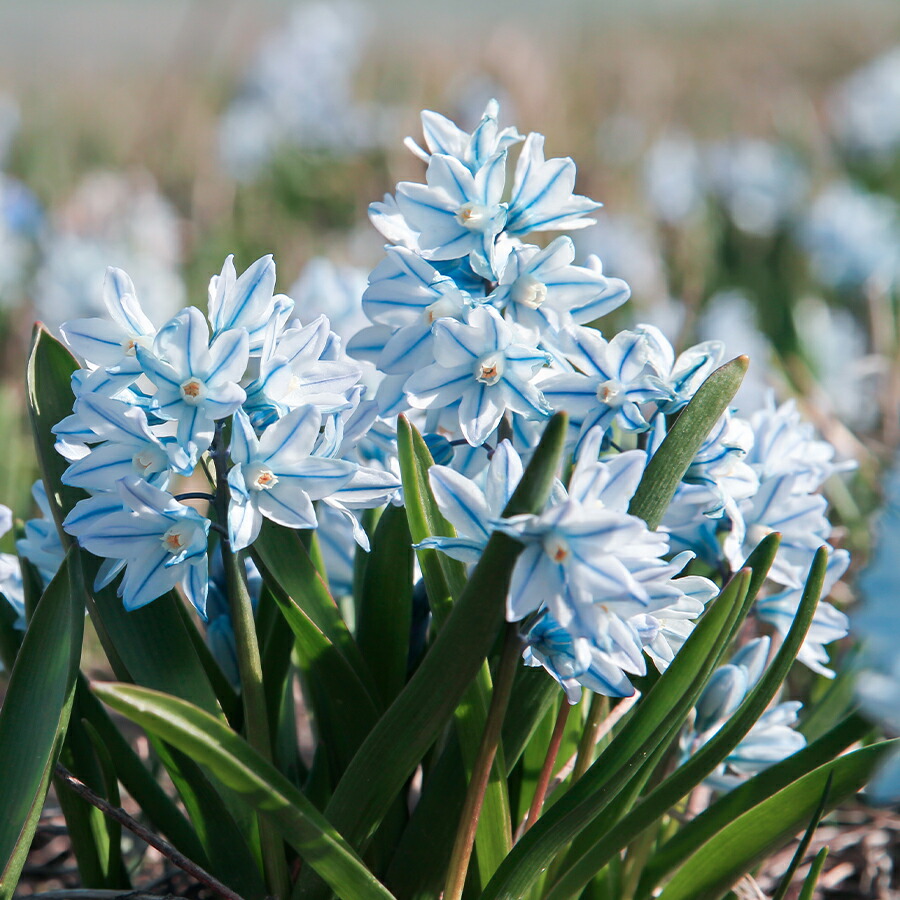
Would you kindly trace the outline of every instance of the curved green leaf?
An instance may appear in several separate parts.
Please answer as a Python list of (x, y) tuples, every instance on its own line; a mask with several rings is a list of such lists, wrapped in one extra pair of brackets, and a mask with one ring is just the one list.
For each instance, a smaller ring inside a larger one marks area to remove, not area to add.
[[(398, 421), (398, 448), (410, 534), (415, 542), (437, 535), (455, 536), (455, 531), (442, 515), (430, 487), (428, 470), (434, 461), (420, 433), (402, 416)], [(492, 876), (512, 845), (511, 819), (507, 789), (505, 755), (501, 745), (498, 750), (486, 790), (476, 835), (475, 853), (478, 874), (485, 884)], [(439, 632), (466, 585), (466, 569), (462, 563), (436, 551), (423, 548), (417, 551), (425, 582), (435, 628)], [(482, 739), (493, 689), (489, 666), (485, 660), (454, 713), (466, 775), (470, 775)]]
[[(363, 744), (338, 786), (325, 814), (353, 846), (364, 846), (408, 778), (445, 725), (491, 649), (503, 619), (508, 580), (521, 545), (501, 534), (492, 535), (482, 558), (422, 664)], [(549, 495), (563, 451), (566, 428), (566, 416), (555, 416), (549, 423), (520, 484), (505, 511), (507, 515), (540, 509)], [(305, 890), (306, 883), (302, 875), (298, 887)]]
[(747, 871), (781, 846), (810, 820), (818, 806), (830, 776), (832, 781), (828, 804), (831, 809), (855, 794), (870, 778), (877, 764), (889, 750), (898, 747), (898, 740), (883, 742), (849, 753), (807, 774), (727, 824), (698, 850), (679, 870), (660, 895), (661, 900), (715, 900)]
[(0, 786), (0, 899), (12, 897), (29, 848), (70, 716), (80, 658), (84, 615), (82, 606), (83, 582), (78, 558), (70, 552), (39, 602), (12, 671), (0, 716)]
[(276, 582), (280, 586), (282, 596), (288, 595), (294, 602), (347, 660), (356, 671), (362, 683), (367, 684), (371, 681), (371, 674), (335, 602), (311, 558), (298, 532), (265, 520), (260, 534), (250, 549), (253, 560), (260, 569), (268, 573), (270, 585)]
[(640, 483), (629, 506), (629, 513), (645, 520), (651, 529), (657, 528), (681, 480), (710, 431), (725, 410), (739, 388), (749, 363), (746, 355), (732, 360), (716, 370), (705, 380), (687, 406), (678, 416), (658, 450), (650, 459)]
[(858, 715), (853, 715), (816, 741), (784, 760), (774, 765), (723, 795), (692, 820), (683, 826), (661, 847), (656, 850), (642, 875), (636, 896), (641, 898), (649, 897), (656, 886), (672, 871), (726, 825), (791, 783), (834, 758), (871, 731), (871, 725)]
[(696, 753), (643, 799), (639, 805), (619, 821), (596, 821), (587, 827), (579, 837), (576, 859), (567, 861), (567, 865), (545, 897), (559, 900), (576, 895), (610, 859), (698, 785), (731, 751), (750, 730), (768, 706), (783, 683), (804, 641), (820, 597), (828, 559), (824, 546), (817, 552), (792, 626), (777, 654), (756, 685), (722, 728)]
[(192, 704), (154, 691), (132, 685), (107, 683), (92, 685), (97, 696), (110, 706), (214, 772), (220, 780), (246, 799), (249, 805), (270, 820), (285, 839), (339, 896), (371, 900), (389, 900), (392, 896), (365, 867), (346, 842), (308, 799), (238, 736), (220, 721)]
[(563, 850), (604, 810), (638, 773), (660, 744), (687, 715), (718, 661), (733, 632), (748, 611), (747, 592), (751, 572), (742, 569), (711, 604), (686, 643), (665, 672), (642, 699), (616, 737), (580, 780), (540, 818), (515, 846), (483, 893), (483, 899), (524, 897), (531, 885)]

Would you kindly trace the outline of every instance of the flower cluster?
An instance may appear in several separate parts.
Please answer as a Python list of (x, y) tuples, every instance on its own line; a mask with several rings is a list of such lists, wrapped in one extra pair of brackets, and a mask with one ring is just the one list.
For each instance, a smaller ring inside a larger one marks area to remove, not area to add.
[[(681, 735), (682, 761), (694, 754), (716, 734), (738, 708), (763, 674), (769, 653), (770, 639), (764, 636), (750, 641), (732, 657), (731, 662), (718, 668), (702, 692), (694, 709), (691, 727)], [(794, 729), (802, 703), (794, 701), (777, 703), (764, 713), (740, 742), (706, 779), (708, 785), (717, 790), (729, 790), (745, 779), (803, 748), (806, 743), (804, 736)]]
[[(207, 454), (215, 457), (216, 471), (227, 479), (228, 501), (227, 522), (219, 522), (235, 551), (249, 546), (259, 534), (263, 517), (290, 528), (315, 528), (317, 521), (312, 501), (323, 500), (351, 517), (350, 507), (382, 504), (400, 485), (392, 476), (359, 464), (351, 453), (356, 434), (371, 418), (358, 384), (360, 368), (347, 358), (324, 315), (306, 324), (292, 318), (293, 300), (275, 292), (275, 268), (271, 257), (262, 257), (238, 277), (231, 257), (210, 283), (208, 319), (196, 307), (185, 308), (157, 329), (142, 310), (129, 277), (119, 269), (108, 270), (104, 296), (110, 319), (75, 320), (61, 327), (66, 342), (85, 364), (73, 377), (74, 413), (56, 426), (59, 450), (71, 461), (63, 482), (86, 490), (91, 496), (77, 504), (63, 525), (87, 550), (106, 559), (98, 584), (108, 583), (124, 568), (119, 590), (127, 608), (138, 608), (179, 584), (199, 613), (204, 614), (208, 589), (207, 552), (210, 520), (168, 491), (175, 478), (190, 476)], [(230, 443), (225, 447), (225, 426), (230, 424)]]
[[(597, 203), (574, 193), (574, 165), (570, 159), (544, 159), (542, 136), (499, 127), (497, 105), (491, 102), (471, 135), (436, 113), (422, 113), (425, 147), (407, 143), (427, 165), (425, 184), (405, 183), (370, 210), (373, 222), (390, 243), (363, 296), (363, 308), (372, 323), (350, 342), (350, 351), (373, 362), (383, 376), (375, 395), (383, 418), (405, 411), (421, 426), (438, 462), (429, 473), (433, 494), (458, 535), (430, 538), (421, 544), (474, 564), (493, 531), (503, 531), (525, 546), (514, 570), (507, 605), (508, 620), (523, 621), (527, 664), (544, 666), (575, 702), (582, 686), (616, 697), (635, 692), (629, 676), (646, 673), (646, 655), (662, 671), (682, 645), (717, 587), (702, 574), (679, 575), (695, 556), (706, 574), (735, 572), (759, 540), (775, 530), (784, 534), (767, 594), (756, 606), (757, 619), (783, 634), (791, 624), (813, 554), (832, 534), (820, 485), (845, 465), (834, 463), (832, 446), (816, 438), (791, 404), (769, 405), (747, 421), (729, 409), (712, 431), (684, 478), (662, 529), (654, 532), (627, 510), (649, 459), (660, 446), (669, 424), (723, 359), (722, 343), (708, 340), (677, 355), (659, 329), (647, 324), (606, 337), (591, 324), (629, 298), (628, 285), (603, 275), (598, 259), (576, 266), (574, 246), (566, 235), (541, 245), (524, 242), (531, 233), (585, 227)], [(542, 422), (557, 410), (569, 413), (573, 469), (541, 513), (504, 519), (502, 514)], [(848, 633), (844, 614), (822, 602), (800, 658), (811, 668), (830, 676), (824, 645)], [(845, 551), (833, 550), (829, 570), (829, 589), (848, 565)], [(510, 187), (507, 158), (520, 143)]]
[[(426, 164), (425, 183), (404, 182), (371, 210), (372, 222), (390, 242), (360, 301), (369, 323), (344, 347), (325, 316), (303, 321), (293, 318), (294, 300), (275, 292), (275, 264), (264, 256), (238, 277), (230, 257), (210, 283), (207, 315), (190, 306), (157, 328), (143, 312), (127, 274), (111, 268), (105, 286), (109, 320), (77, 320), (62, 327), (64, 339), (85, 364), (74, 376), (75, 410), (55, 428), (60, 451), (71, 461), (63, 481), (88, 492), (64, 523), (86, 549), (104, 558), (97, 584), (109, 584), (123, 572), (118, 591), (132, 609), (178, 586), (202, 615), (207, 607), (209, 534), (218, 529), (239, 552), (257, 540), (264, 518), (291, 529), (323, 528), (321, 546), (336, 592), (352, 589), (351, 532), (365, 549), (368, 539), (352, 509), (398, 501), (396, 416), (404, 412), (422, 432), (436, 462), (429, 474), (432, 493), (457, 535), (429, 538), (418, 544), (475, 565), (493, 532), (503, 532), (521, 545), (507, 597), (507, 620), (520, 623), (526, 664), (544, 667), (575, 703), (583, 687), (618, 698), (635, 694), (634, 677), (669, 666), (718, 588), (709, 576), (731, 575), (764, 536), (779, 530), (783, 541), (756, 611), (758, 622), (781, 634), (790, 627), (813, 554), (832, 536), (821, 485), (844, 467), (791, 404), (769, 405), (746, 420), (729, 409), (715, 425), (684, 477), (661, 528), (654, 530), (629, 510), (648, 462), (659, 449), (673, 420), (723, 360), (723, 344), (707, 340), (679, 354), (652, 324), (604, 336), (594, 323), (629, 299), (626, 283), (605, 276), (596, 257), (577, 265), (572, 238), (542, 234), (587, 227), (599, 204), (576, 193), (573, 160), (545, 157), (543, 136), (500, 127), (494, 100), (471, 134), (434, 112), (422, 113), (425, 147), (407, 143)], [(544, 423), (557, 410), (568, 413), (567, 462), (544, 509), (528, 515), (503, 516)], [(823, 601), (799, 658), (828, 676), (826, 645), (847, 633), (844, 614)], [(202, 468), (216, 492), (218, 521), (213, 522), (175, 486)], [(769, 640), (745, 647), (720, 680), (763, 671)], [(697, 747), (730, 712), (721, 704), (685, 745)], [(845, 551), (830, 550), (829, 590), (848, 565)], [(228, 622), (216, 611), (213, 631), (225, 642)], [(785, 738), (774, 756), (797, 742)]]

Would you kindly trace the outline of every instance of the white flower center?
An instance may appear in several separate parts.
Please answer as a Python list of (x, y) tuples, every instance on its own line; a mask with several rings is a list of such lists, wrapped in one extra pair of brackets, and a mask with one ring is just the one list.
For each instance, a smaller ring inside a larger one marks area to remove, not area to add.
[(177, 555), (181, 553), (190, 546), (197, 536), (196, 532), (198, 527), (195, 523), (188, 521), (182, 521), (171, 526), (161, 537), (161, 542), (167, 551), (173, 555)]
[(597, 399), (604, 404), (611, 406), (619, 405), (624, 402), (625, 398), (624, 393), (625, 389), (621, 382), (614, 379), (609, 380), (601, 383), (597, 386), (596, 393)]
[(458, 318), (461, 310), (459, 302), (447, 296), (443, 296), (425, 308), (423, 315), (424, 321), (429, 324), (433, 323), (437, 319), (446, 317), (453, 318)]
[(486, 206), (473, 201), (470, 201), (459, 208), (455, 215), (456, 220), (463, 226), (472, 231), (484, 231), (490, 226), (492, 215), (491, 207)]
[(564, 539), (557, 535), (551, 534), (544, 538), (543, 545), (545, 552), (555, 563), (562, 564), (566, 562), (571, 552), (567, 543)]
[(271, 469), (263, 465), (256, 465), (248, 469), (245, 477), (245, 481), (248, 488), (255, 491), (271, 490), (279, 481), (278, 477), (273, 473)]
[(203, 381), (195, 377), (191, 377), (180, 385), (180, 392), (182, 400), (187, 404), (194, 406), (199, 404), (204, 401), (207, 395), (207, 388)]
[(152, 344), (151, 339), (147, 336), (141, 335), (130, 335), (121, 343), (121, 349), (126, 356), (134, 357), (138, 346), (143, 347), (148, 350)]
[(475, 376), (478, 381), (490, 386), (496, 384), (501, 378), (503, 374), (505, 361), (504, 357), (500, 354), (491, 354), (480, 359), (476, 365), (475, 370)]
[(135, 453), (132, 459), (132, 464), (136, 473), (142, 477), (146, 478), (152, 475), (165, 470), (168, 465), (168, 461), (165, 452), (160, 448), (153, 446), (147, 446)]
[(525, 275), (517, 279), (511, 293), (513, 301), (531, 309), (537, 309), (543, 304), (547, 296), (547, 286), (530, 275)]

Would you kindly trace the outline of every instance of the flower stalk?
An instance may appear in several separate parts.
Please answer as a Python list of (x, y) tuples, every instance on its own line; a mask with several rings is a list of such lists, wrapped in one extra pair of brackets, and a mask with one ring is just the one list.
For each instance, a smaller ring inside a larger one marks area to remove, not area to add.
[[(233, 552), (226, 527), (220, 537), (220, 545), (226, 579), (226, 589), (235, 641), (236, 655), (239, 669), (246, 735), (249, 744), (268, 762), (272, 762), (271, 741), (263, 681), (261, 660), (251, 599), (241, 568), (239, 556)], [(259, 823), (261, 845), (267, 884), (276, 896), (286, 896), (289, 882), (282, 841), (277, 832), (267, 820), (260, 816)], [(227, 523), (229, 496), (226, 449), (224, 445), (223, 422), (216, 423), (215, 436), (211, 450), (216, 472), (215, 507), (219, 523)]]
[(503, 722), (512, 690), (516, 668), (521, 652), (521, 639), (516, 624), (508, 624), (503, 648), (494, 685), (494, 689), (483, 736), (474, 764), (449, 865), (444, 900), (461, 900), (486, 790), (501, 736)]
[(534, 823), (540, 815), (548, 790), (564, 734), (566, 724), (571, 707), (569, 703), (563, 698), (557, 715), (545, 758), (538, 780), (534, 796), (522, 827), (522, 833), (526, 832)]

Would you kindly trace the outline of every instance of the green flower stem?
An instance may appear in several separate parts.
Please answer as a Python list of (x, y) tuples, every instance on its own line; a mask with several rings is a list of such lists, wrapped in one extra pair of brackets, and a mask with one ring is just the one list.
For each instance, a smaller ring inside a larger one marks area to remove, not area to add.
[(591, 694), (590, 706), (585, 727), (578, 745), (576, 761), (572, 777), (572, 784), (580, 779), (593, 761), (594, 751), (601, 725), (609, 713), (609, 701), (607, 697), (597, 694)]
[(571, 706), (563, 696), (549, 743), (547, 753), (538, 780), (534, 796), (523, 826), (523, 833), (531, 827), (540, 815), (546, 796), (565, 731), (565, 727)]
[(443, 900), (461, 900), (480, 815), (495, 756), (500, 742), (502, 726), (512, 689), (517, 664), (520, 658), (521, 642), (517, 625), (508, 623), (503, 648), (494, 684), (494, 688), (481, 743), (473, 765), (472, 772), (448, 869), (448, 874)]
[[(252, 605), (238, 555), (233, 552), (227, 530), (227, 518), (229, 499), (227, 463), (222, 423), (218, 422), (211, 454), (214, 462), (216, 475), (215, 506), (218, 521), (223, 527), (220, 544), (226, 580), (226, 589), (235, 640), (237, 659), (240, 677), (245, 729), (248, 742), (268, 763), (273, 763), (266, 697), (263, 684), (262, 666)], [(282, 839), (272, 825), (261, 817), (259, 821), (261, 850), (267, 885), (276, 897), (287, 897), (289, 892), (289, 880)]]

